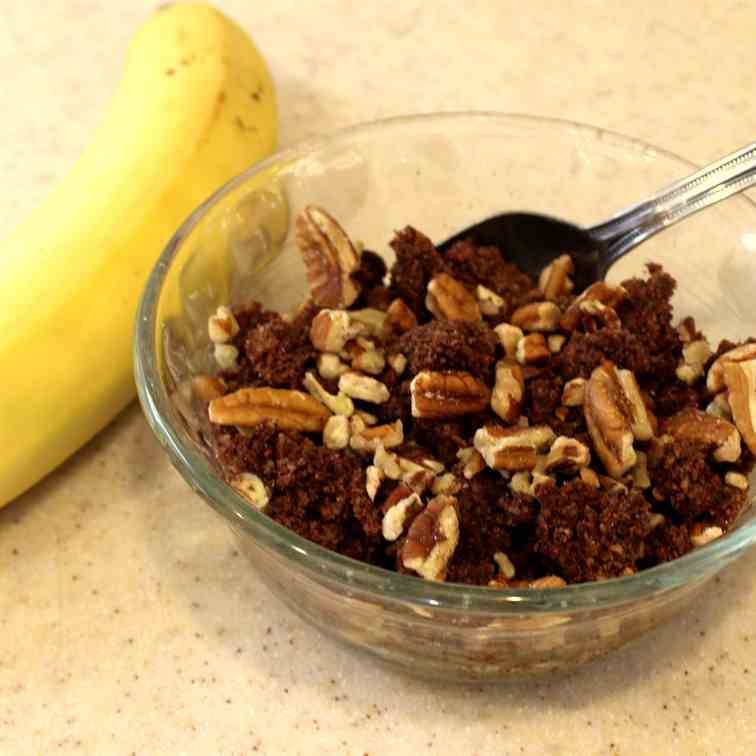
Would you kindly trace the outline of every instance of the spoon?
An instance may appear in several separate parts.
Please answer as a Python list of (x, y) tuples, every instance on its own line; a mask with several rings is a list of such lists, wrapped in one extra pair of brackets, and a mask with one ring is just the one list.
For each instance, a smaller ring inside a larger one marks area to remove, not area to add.
[(443, 253), (457, 241), (469, 239), (480, 246), (493, 245), (503, 250), (508, 260), (535, 277), (555, 258), (566, 253), (572, 257), (575, 268), (573, 278), (576, 292), (582, 291), (592, 283), (603, 279), (616, 261), (652, 235), (703, 209), (756, 184), (756, 141), (670, 185), (643, 201), (633, 205), (602, 222), (586, 228), (551, 216), (525, 212), (510, 212), (497, 215), (466, 228), (438, 246)]

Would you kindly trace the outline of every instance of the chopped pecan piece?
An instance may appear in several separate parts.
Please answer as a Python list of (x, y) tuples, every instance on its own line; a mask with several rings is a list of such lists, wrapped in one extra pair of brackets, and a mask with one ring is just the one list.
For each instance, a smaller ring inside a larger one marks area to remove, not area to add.
[(569, 276), (574, 270), (574, 266), (571, 257), (565, 254), (557, 258), (551, 263), (543, 269), (539, 277), (539, 287), (545, 299), (553, 301), (562, 296), (570, 293), (573, 288), (573, 283)]
[(485, 468), (486, 464), (480, 453), (473, 447), (469, 447), (458, 450), (457, 457), (463, 464), (463, 477), (467, 480), (471, 479)]
[(585, 395), (585, 389), (587, 382), (585, 378), (576, 378), (567, 382), (564, 386), (561, 400), (563, 405), (567, 407), (583, 406)]
[(571, 473), (576, 472), (581, 468), (587, 467), (590, 463), (590, 452), (587, 446), (575, 439), (563, 436), (559, 436), (554, 440), (547, 456), (544, 469), (546, 473), (558, 472), (565, 473)]
[(349, 445), (350, 435), (350, 423), (348, 418), (343, 415), (334, 415), (327, 420), (323, 432), (323, 441), (325, 446), (330, 449), (344, 449)]
[(508, 359), (515, 359), (517, 352), (517, 347), (520, 341), (525, 336), (521, 328), (507, 323), (501, 323), (494, 328), (494, 331), (498, 337)]
[(537, 453), (546, 449), (556, 437), (550, 426), (540, 426), (503, 428), (499, 426), (488, 425), (478, 429), (474, 436), (474, 445), (484, 459), (487, 465), (493, 469), (514, 472), (535, 469), (538, 461)]
[(392, 301), (387, 310), (387, 325), (396, 332), (401, 333), (407, 332), (417, 325), (417, 319), (414, 313), (406, 304), (402, 299), (397, 298)]
[(488, 406), (490, 393), (486, 385), (467, 372), (447, 372), (421, 371), (415, 376), (410, 385), (411, 399), (411, 411), (413, 417), (440, 419), (453, 417), (480, 412)]
[(561, 318), (560, 326), (561, 330), (572, 331), (577, 327), (581, 319), (581, 303), (592, 299), (611, 308), (616, 308), (627, 296), (627, 290), (620, 286), (614, 287), (602, 281), (598, 281), (592, 284), (579, 296), (573, 302)]
[(353, 324), (350, 313), (345, 310), (331, 309), (323, 309), (313, 318), (310, 329), (310, 340), (314, 347), (320, 351), (335, 353), (339, 353), (348, 341), (364, 331), (362, 326)]
[(705, 545), (719, 538), (723, 535), (723, 530), (720, 526), (706, 525), (698, 522), (690, 531), (690, 540), (692, 545), (697, 548)]
[(603, 328), (610, 330), (617, 331), (621, 330), (622, 325), (619, 317), (615, 309), (593, 299), (589, 299), (579, 303), (580, 321), (584, 330), (587, 333), (594, 333)]
[(225, 382), (220, 378), (216, 376), (202, 375), (197, 375), (192, 380), (192, 392), (200, 400), (208, 402), (219, 397), (224, 395), (227, 389)]
[(694, 383), (704, 375), (704, 366), (711, 356), (711, 350), (709, 344), (705, 339), (701, 338), (685, 343), (682, 349), (682, 361), (676, 371), (677, 378), (691, 386)]
[(324, 209), (310, 205), (296, 219), (296, 240), (302, 254), (310, 287), (312, 300), (317, 306), (339, 308), (348, 307), (356, 300), (361, 288), (350, 275), (359, 268), (359, 257), (354, 246), (341, 226)]
[(447, 567), (459, 541), (459, 522), (455, 497), (442, 494), (432, 499), (421, 513), (413, 520), (401, 549), (401, 559), (404, 567), (413, 570), (427, 580), (443, 581), (446, 575)]
[(386, 402), (390, 398), (390, 394), (386, 385), (375, 379), (358, 373), (349, 371), (341, 375), (339, 379), (339, 390), (348, 396), (353, 398), (378, 404)]
[(562, 314), (558, 306), (554, 302), (544, 301), (542, 302), (534, 302), (521, 306), (515, 310), (510, 319), (512, 324), (520, 328), (524, 331), (535, 331), (552, 332), (558, 329), (559, 324)]
[(208, 334), (213, 344), (224, 344), (231, 340), (239, 331), (239, 325), (233, 313), (229, 307), (225, 306), (219, 306), (214, 314), (208, 320)]
[(520, 339), (516, 348), (516, 359), (520, 364), (527, 365), (531, 365), (544, 362), (549, 359), (551, 353), (547, 345), (544, 335), (538, 332), (534, 332), (527, 335)]
[(378, 426), (364, 427), (352, 427), (352, 431), (350, 439), (350, 447), (358, 451), (376, 451), (379, 445), (386, 449), (395, 447), (401, 445), (404, 439), (402, 420), (398, 420), (393, 423)]
[(400, 484), (390, 495), (383, 507), (384, 514), (382, 522), (382, 536), (388, 541), (394, 541), (398, 539), (407, 527), (422, 509), (422, 502), (418, 494), (411, 491), (405, 484)]
[(341, 415), (348, 417), (352, 415), (354, 411), (354, 405), (350, 397), (343, 393), (336, 395), (327, 392), (311, 372), (306, 372), (303, 381), (304, 386), (310, 394), (331, 410), (336, 415)]
[(515, 421), (520, 414), (525, 388), (525, 380), (522, 370), (518, 364), (510, 359), (497, 362), (495, 384), (491, 397), (491, 409), (506, 422), (511, 423)]
[(366, 491), (371, 501), (374, 501), (381, 484), (385, 477), (383, 471), (379, 468), (373, 465), (369, 465), (366, 469), (365, 473), (366, 477)]
[(481, 285), (477, 285), (475, 292), (482, 314), (491, 317), (497, 317), (503, 314), (506, 309), (506, 304), (505, 300), (493, 291)]
[(267, 488), (259, 476), (248, 472), (243, 472), (230, 481), (230, 485), (250, 502), (253, 507), (259, 511), (265, 511), (270, 499), (270, 494)]
[(445, 273), (439, 273), (428, 282), (426, 301), (426, 307), (436, 318), (446, 320), (477, 321), (481, 320), (481, 314), (479, 306), (475, 298), (465, 287), (462, 283)]
[(328, 380), (340, 378), (339, 377), (350, 370), (349, 366), (342, 362), (337, 354), (324, 353), (318, 355), (317, 364), (318, 372), (321, 377)]
[(208, 412), (210, 421), (217, 424), (250, 427), (268, 421), (276, 423), (280, 428), (310, 432), (322, 432), (331, 413), (325, 406), (311, 396), (299, 391), (269, 388), (244, 388), (213, 400), (209, 404)]

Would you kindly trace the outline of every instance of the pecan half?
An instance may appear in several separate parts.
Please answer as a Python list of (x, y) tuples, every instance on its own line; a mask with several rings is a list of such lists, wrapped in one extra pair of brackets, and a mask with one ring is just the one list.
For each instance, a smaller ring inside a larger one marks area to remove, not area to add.
[(724, 365), (724, 378), (728, 391), (727, 397), (732, 413), (733, 419), (751, 453), (756, 455), (756, 359), (740, 362), (729, 362)]
[(620, 478), (636, 461), (636, 454), (633, 445), (633, 436), (631, 420), (631, 408), (613, 364), (605, 363), (593, 371), (585, 388), (584, 413), (587, 427), (597, 453), (611, 477)]
[(467, 372), (446, 372), (422, 371), (413, 378), (410, 385), (411, 399), (411, 412), (413, 417), (432, 418), (437, 419), (454, 417), (483, 411), (488, 405), (490, 397), (490, 391), (483, 383)]
[(438, 319), (465, 321), (481, 321), (481, 311), (475, 298), (465, 287), (462, 283), (445, 273), (438, 273), (428, 284), (425, 304), (428, 310)]
[(520, 414), (525, 387), (525, 380), (521, 367), (515, 362), (510, 360), (497, 361), (495, 384), (491, 397), (491, 407), (496, 414), (508, 423), (514, 422)]
[(455, 497), (442, 494), (432, 499), (421, 513), (413, 520), (401, 549), (401, 559), (404, 567), (413, 570), (427, 580), (441, 581), (445, 579), (447, 568), (459, 540), (459, 523)]
[(535, 469), (538, 462), (538, 452), (546, 450), (556, 436), (549, 426), (516, 427), (507, 428), (491, 425), (487, 425), (477, 430), (474, 436), (474, 445), (490, 468), (512, 472)]
[(627, 291), (621, 286), (611, 286), (601, 280), (592, 284), (580, 295), (574, 300), (561, 318), (560, 325), (561, 330), (572, 331), (577, 327), (581, 319), (581, 303), (590, 300), (594, 300), (614, 309), (627, 297)]
[(276, 423), (280, 428), (310, 432), (322, 432), (331, 413), (325, 406), (311, 396), (300, 391), (267, 388), (243, 388), (209, 402), (208, 413), (211, 422), (222, 425), (233, 425), (249, 427), (268, 421)]
[(718, 357), (710, 367), (708, 371), (706, 383), (708, 391), (713, 394), (717, 394), (721, 391), (725, 389), (724, 370), (724, 365), (729, 362), (740, 362), (756, 360), (756, 343), (748, 343), (732, 349)]
[(699, 441), (709, 445), (713, 448), (713, 458), (720, 462), (734, 462), (740, 457), (741, 449), (741, 439), (737, 428), (731, 422), (693, 407), (689, 407), (666, 419), (662, 424), (662, 432), (682, 440)]
[(296, 240), (302, 254), (310, 287), (312, 300), (317, 306), (341, 308), (350, 306), (357, 298), (360, 292), (360, 285), (352, 279), (351, 275), (359, 266), (359, 256), (354, 246), (345, 232), (335, 219), (320, 207), (310, 205), (305, 208), (296, 219)]

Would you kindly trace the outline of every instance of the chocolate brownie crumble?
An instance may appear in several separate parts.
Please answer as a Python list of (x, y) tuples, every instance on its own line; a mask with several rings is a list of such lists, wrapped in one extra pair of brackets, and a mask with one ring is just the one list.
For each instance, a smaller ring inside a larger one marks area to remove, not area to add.
[(563, 254), (534, 280), (506, 260), (506, 251), (462, 240), (442, 254), (423, 233), (408, 225), (390, 240), (396, 259), (389, 269), (379, 255), (353, 244), (342, 227), (322, 209), (309, 206), (297, 220), (297, 235), (311, 287), (309, 299), (291, 317), (268, 311), (256, 303), (219, 308), (207, 325), (218, 374), (196, 376), (192, 386), (209, 422), (209, 445), (226, 479), (252, 506), (305, 538), (349, 557), (427, 579), (496, 587), (549, 587), (621, 577), (676, 558), (726, 533), (750, 502), (748, 477), (756, 457), (756, 341), (722, 342), (713, 349), (689, 316), (675, 325), (671, 301), (676, 281), (658, 265), (650, 264), (647, 277), (630, 279), (617, 286), (599, 282), (582, 292), (572, 291), (572, 261)]

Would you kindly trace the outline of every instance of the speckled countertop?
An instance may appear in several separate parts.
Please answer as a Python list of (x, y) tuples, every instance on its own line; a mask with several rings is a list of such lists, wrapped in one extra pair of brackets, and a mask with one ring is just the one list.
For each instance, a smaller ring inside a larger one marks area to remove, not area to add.
[[(756, 550), (726, 571), (695, 608), (631, 648), (565, 677), (495, 689), (433, 685), (402, 678), (337, 646), (294, 617), (249, 573), (224, 524), (188, 490), (160, 451), (137, 407), (132, 405), (115, 423), (48, 479), (0, 514), (0, 754), (178, 754), (570, 754), (753, 754), (756, 741)], [(219, 3), (253, 34), (270, 63), (280, 95), (282, 142), (374, 117), (413, 111), (472, 108), (520, 111), (584, 121), (636, 135), (701, 163), (756, 138), (756, 98), (754, 92), (756, 5), (750, 2), (568, 0), (510, 3), (475, 0), (460, 2), (287, 0), (259, 4), (236, 0)], [(48, 0), (35, 4), (0, 3), (0, 64), (5, 104), (0, 122), (0, 235), (35, 206), (81, 152), (115, 88), (128, 39), (154, 2)]]

